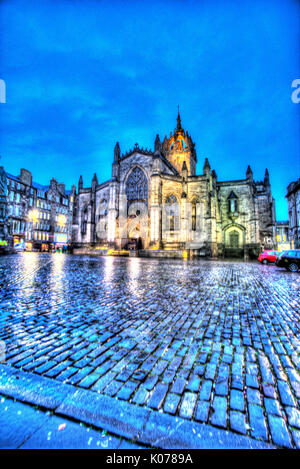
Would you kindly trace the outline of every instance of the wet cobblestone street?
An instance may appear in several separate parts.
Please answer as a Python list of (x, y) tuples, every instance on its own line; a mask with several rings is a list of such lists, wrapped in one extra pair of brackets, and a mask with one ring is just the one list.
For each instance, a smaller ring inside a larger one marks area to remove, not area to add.
[(58, 254), (21, 253), (0, 258), (0, 338), (6, 345), (6, 363), (16, 368), (51, 378), (167, 414), (225, 429), (288, 448), (300, 448), (300, 305), (299, 296), (300, 276), (272, 266), (262, 266), (255, 262), (155, 260), (151, 259), (77, 256)]

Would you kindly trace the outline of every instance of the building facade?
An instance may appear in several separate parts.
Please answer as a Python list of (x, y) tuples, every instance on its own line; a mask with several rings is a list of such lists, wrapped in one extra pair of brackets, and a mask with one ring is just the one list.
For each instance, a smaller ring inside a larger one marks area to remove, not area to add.
[(279, 221), (276, 221), (276, 235), (277, 247), (279, 251), (290, 249), (289, 227), (289, 221), (287, 220), (281, 221), (283, 220)]
[(275, 219), (275, 202), (272, 195), (268, 169), (262, 181), (255, 181), (249, 165), (244, 179), (227, 181), (219, 181), (216, 173), (205, 158), (202, 174), (196, 175), (197, 156), (194, 143), (189, 133), (182, 128), (180, 116), (178, 112), (176, 129), (161, 141), (157, 134), (154, 144), (154, 151), (140, 148), (138, 144), (130, 151), (121, 155), (119, 143), (115, 145), (111, 179), (100, 184), (95, 173), (90, 187), (85, 187), (81, 176), (79, 180), (78, 191), (75, 199), (72, 238), (75, 247), (112, 247), (116, 249), (125, 249), (135, 244), (142, 248), (145, 255), (161, 256), (188, 251), (194, 255), (217, 256), (235, 256), (256, 257), (262, 249), (272, 249), (276, 246)]
[(290, 240), (292, 248), (300, 248), (300, 177), (298, 180), (289, 184), (287, 188), (287, 194), (286, 196), (288, 204), (289, 226)]
[(71, 191), (66, 191), (64, 183), (58, 183), (53, 177), (49, 185), (45, 186), (37, 183), (33, 181), (31, 172), (25, 169), (21, 169), (20, 175), (16, 176), (6, 173), (7, 183), (7, 211), (9, 226), (9, 233), (13, 239), (13, 243), (25, 243), (28, 250), (32, 249), (47, 250), (56, 246), (68, 245), (71, 241), (73, 206), (76, 189), (74, 185)]
[(3, 245), (9, 242), (8, 216), (7, 215), (7, 181), (6, 174), (3, 167), (0, 167), (0, 241)]

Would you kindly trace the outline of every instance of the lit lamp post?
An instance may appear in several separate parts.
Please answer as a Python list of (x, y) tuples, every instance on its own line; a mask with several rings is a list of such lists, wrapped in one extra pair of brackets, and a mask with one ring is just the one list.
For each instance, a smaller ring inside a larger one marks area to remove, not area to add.
[[(31, 232), (30, 241), (34, 240), (33, 239), (34, 223), (36, 223), (36, 222), (38, 218), (38, 210), (36, 209), (34, 209), (30, 211), (28, 215), (28, 219), (31, 223), (30, 232)], [(31, 242), (30, 245), (30, 249), (32, 245), (32, 243)]]

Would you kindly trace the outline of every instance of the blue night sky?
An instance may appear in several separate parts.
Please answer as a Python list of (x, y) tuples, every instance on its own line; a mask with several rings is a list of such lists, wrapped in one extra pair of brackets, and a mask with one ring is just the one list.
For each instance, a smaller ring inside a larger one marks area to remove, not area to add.
[(10, 0), (0, 2), (0, 77), (6, 81), (6, 104), (0, 104), (1, 139), (0, 144), (1, 163), (9, 173), (18, 175), (21, 167), (31, 170), (36, 183), (47, 184), (52, 177), (64, 182), (69, 189), (83, 175), (84, 185), (89, 187), (95, 171), (100, 183), (110, 178), (114, 144), (119, 140), (122, 154), (132, 148), (137, 141), (143, 147), (153, 148), (156, 133), (163, 139), (176, 125), (177, 107), (179, 103), (183, 127), (188, 130), (195, 142), (198, 158), (197, 173), (201, 175), (205, 156), (216, 171), (219, 180), (244, 179), (248, 163), (252, 168), (255, 180), (262, 180), (266, 166), (269, 170), (278, 219), (287, 219), (286, 186), (300, 176), (299, 115), (300, 105), (291, 101), (292, 81), (299, 77), (299, 3), (291, 0), (197, 1), (134, 1)]

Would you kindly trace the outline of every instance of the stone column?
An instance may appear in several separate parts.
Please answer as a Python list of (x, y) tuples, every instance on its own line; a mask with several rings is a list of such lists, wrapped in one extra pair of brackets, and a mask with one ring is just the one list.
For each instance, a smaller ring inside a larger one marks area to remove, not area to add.
[(116, 241), (116, 224), (118, 209), (118, 183), (114, 181), (115, 182), (111, 182), (110, 187), (109, 201), (108, 208), (108, 243), (113, 246), (115, 245)]
[(179, 241), (185, 243), (188, 241), (188, 206), (186, 197), (182, 197), (181, 202), (180, 212), (181, 222), (180, 238)]
[(161, 206), (162, 200), (161, 177), (160, 176), (161, 166), (160, 161), (157, 155), (153, 160), (153, 172), (151, 176), (151, 187), (150, 212), (150, 245), (155, 246), (160, 250), (162, 246), (162, 216), (161, 212), (162, 208)]
[(120, 189), (119, 196), (119, 229), (118, 244), (120, 248), (122, 248), (127, 244), (128, 240), (127, 218), (127, 208), (128, 210), (127, 202), (127, 198), (125, 190), (125, 185), (122, 181), (122, 183), (120, 183), (119, 191)]

